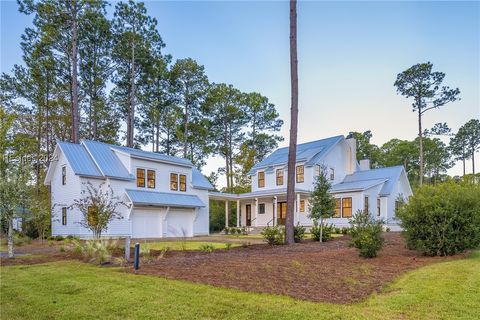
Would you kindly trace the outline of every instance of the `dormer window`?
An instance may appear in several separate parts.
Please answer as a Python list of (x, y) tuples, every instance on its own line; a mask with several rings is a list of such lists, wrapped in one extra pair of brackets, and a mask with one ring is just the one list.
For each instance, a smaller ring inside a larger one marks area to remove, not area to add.
[(263, 171), (259, 172), (258, 173), (258, 187), (261, 188), (265, 187), (265, 172)]
[(174, 191), (178, 191), (178, 174), (174, 173), (171, 173), (170, 176), (170, 190)]
[(66, 185), (66, 166), (62, 166), (62, 185)]
[(329, 171), (329, 177), (331, 181), (332, 179), (332, 182), (335, 178), (335, 173), (334, 168), (330, 168)]
[(276, 185), (279, 186), (283, 185), (284, 181), (284, 173), (283, 169), (277, 169), (276, 172)]
[(186, 180), (186, 175), (174, 173), (170, 173), (170, 190), (175, 191), (177, 191), (186, 192), (187, 188), (187, 182), (186, 184), (187, 178)]
[(155, 171), (153, 170), (147, 170), (147, 184), (148, 188), (155, 188)]
[(303, 183), (304, 181), (304, 166), (302, 165), (300, 165), (296, 167), (296, 182), (299, 183)]
[(186, 175), (181, 175), (183, 174), (179, 175), (179, 179), (180, 181), (179, 183), (180, 191), (185, 192), (186, 192)]
[(136, 172), (137, 182), (137, 187), (145, 188), (145, 169), (143, 169), (137, 168)]

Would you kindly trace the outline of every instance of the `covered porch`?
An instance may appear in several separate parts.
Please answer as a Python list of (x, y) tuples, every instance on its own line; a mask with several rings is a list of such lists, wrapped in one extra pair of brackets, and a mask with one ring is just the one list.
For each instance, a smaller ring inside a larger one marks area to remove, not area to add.
[[(260, 191), (241, 194), (237, 194), (214, 192), (209, 192), (209, 198), (213, 200), (224, 201), (225, 205), (225, 227), (235, 227), (228, 224), (230, 208), (232, 202), (236, 204), (236, 227), (262, 227), (280, 225), (284, 225), (286, 220), (287, 205), (286, 194), (286, 188), (276, 190)], [(294, 224), (308, 222), (307, 214), (308, 208), (307, 201), (310, 191), (306, 190), (296, 189), (295, 193)]]

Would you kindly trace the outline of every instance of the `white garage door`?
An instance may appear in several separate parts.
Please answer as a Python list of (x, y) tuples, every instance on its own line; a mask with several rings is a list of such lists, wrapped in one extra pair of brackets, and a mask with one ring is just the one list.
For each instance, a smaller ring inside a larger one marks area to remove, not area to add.
[(193, 235), (193, 229), (194, 211), (186, 209), (184, 210), (175, 209), (171, 209), (168, 215), (166, 223), (167, 223), (167, 237), (181, 237), (185, 236), (192, 237)]
[(158, 210), (146, 210), (134, 209), (132, 216), (132, 238), (157, 238), (162, 237), (162, 220), (163, 214)]

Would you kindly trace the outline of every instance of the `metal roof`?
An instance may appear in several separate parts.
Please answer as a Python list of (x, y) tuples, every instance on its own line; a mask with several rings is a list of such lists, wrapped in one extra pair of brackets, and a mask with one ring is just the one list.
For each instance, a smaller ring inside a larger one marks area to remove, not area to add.
[(87, 149), (89, 153), (93, 158), (96, 164), (99, 168), (103, 175), (103, 176), (108, 177), (127, 180), (134, 179), (134, 178), (125, 167), (120, 160), (114, 153), (112, 149), (112, 145), (100, 142), (88, 140), (84, 140), (82, 143)]
[(194, 166), (192, 169), (192, 184), (194, 188), (198, 189), (213, 190), (214, 188), (207, 178), (196, 168)]
[(126, 189), (126, 192), (129, 198), (133, 203), (134, 205), (143, 206), (162, 206), (183, 207), (194, 208), (207, 206), (195, 195), (193, 195), (174, 193), (157, 192), (141, 190)]
[(331, 193), (347, 192), (352, 191), (361, 191), (366, 190), (373, 187), (385, 182), (389, 180), (386, 179), (376, 179), (372, 180), (367, 180), (348, 182), (344, 182), (337, 184), (333, 185), (330, 190)]
[(67, 159), (75, 174), (83, 176), (99, 177), (103, 178), (102, 174), (91, 157), (88, 152), (83, 145), (60, 141), (56, 141), (58, 145)]
[(370, 180), (379, 180), (383, 179), (386, 180), (380, 192), (380, 196), (389, 195), (404, 170), (403, 166), (396, 166), (392, 167), (388, 167), (368, 170), (363, 170), (357, 171), (350, 175), (347, 175), (342, 183), (356, 182)]
[[(345, 137), (341, 135), (328, 138), (305, 143), (297, 145), (296, 158), (296, 163), (305, 162), (305, 165), (311, 166), (317, 163), (340, 141)], [(250, 170), (249, 175), (253, 175), (257, 169), (286, 164), (288, 160), (288, 147), (284, 147), (276, 150), (261, 162), (257, 164)]]
[(168, 162), (186, 166), (194, 166), (190, 160), (173, 156), (171, 156), (159, 153), (146, 151), (142, 150), (123, 146), (109, 145), (112, 148), (129, 154), (133, 157), (145, 158), (152, 160), (157, 160), (163, 162)]

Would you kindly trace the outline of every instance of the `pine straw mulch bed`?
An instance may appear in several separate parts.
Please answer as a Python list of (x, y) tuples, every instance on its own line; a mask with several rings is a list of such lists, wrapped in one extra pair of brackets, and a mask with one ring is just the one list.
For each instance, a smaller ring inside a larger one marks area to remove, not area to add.
[[(343, 303), (341, 304), (356, 302), (365, 298), (374, 292), (380, 291), (384, 285), (402, 273), (432, 263), (465, 257), (467, 253), (453, 257), (426, 257), (405, 248), (405, 243), (398, 233), (386, 233), (385, 238), (385, 246), (375, 259), (366, 259), (359, 257), (356, 249), (348, 247), (349, 236), (337, 238), (323, 244), (310, 241), (290, 246), (280, 246), (254, 245), (244, 248), (236, 248), (229, 250), (216, 250), (212, 253), (194, 252), (170, 252), (163, 258), (155, 260), (148, 264), (143, 264), (136, 273), (140, 274), (161, 276), (170, 279), (178, 279), (253, 292), (284, 295), (299, 299), (320, 302)], [(134, 272), (132, 268), (128, 266), (127, 271)]]

